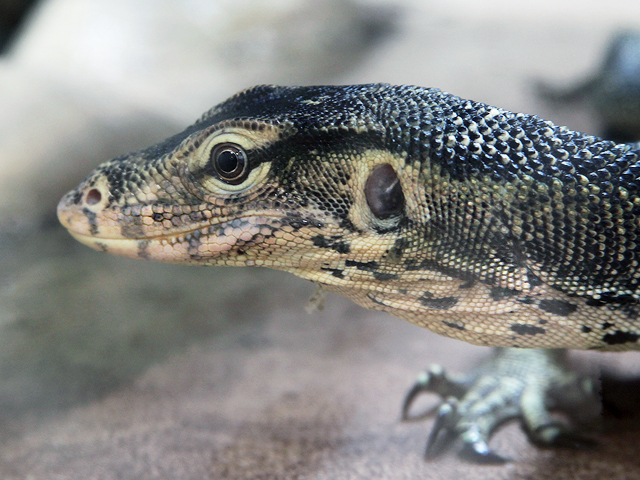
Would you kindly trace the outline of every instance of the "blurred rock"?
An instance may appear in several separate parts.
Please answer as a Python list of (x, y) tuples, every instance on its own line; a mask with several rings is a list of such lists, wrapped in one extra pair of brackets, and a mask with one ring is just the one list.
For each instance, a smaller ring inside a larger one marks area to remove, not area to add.
[(29, 10), (36, 0), (0, 0), (0, 55), (18, 32), (23, 21)]
[(0, 61), (0, 208), (0, 225), (5, 233), (8, 228), (37, 227), (44, 216), (53, 216), (58, 199), (100, 161), (160, 140), (180, 128), (177, 123), (148, 109), (109, 95), (98, 87), (92, 92), (74, 88), (44, 74), (34, 72), (8, 61)]
[(612, 140), (624, 142), (640, 141), (640, 31), (624, 31), (616, 34), (611, 40), (603, 61), (598, 69), (593, 75), (571, 87), (565, 88), (554, 87), (546, 83), (540, 84), (540, 93), (543, 99), (556, 106), (564, 108), (578, 106), (587, 107), (597, 119), (601, 135)]
[(140, 103), (150, 105), (183, 122), (190, 122), (205, 109), (238, 90), (260, 83), (301, 84), (331, 82), (337, 74), (353, 69), (392, 28), (396, 21), (395, 9), (390, 6), (373, 6), (353, 0), (281, 0), (266, 2), (258, 0), (192, 0), (181, 2), (162, 0), (115, 1), (49, 0), (42, 3), (31, 19), (23, 37), (13, 48), (12, 57), (30, 69), (49, 72), (73, 84), (101, 84)]

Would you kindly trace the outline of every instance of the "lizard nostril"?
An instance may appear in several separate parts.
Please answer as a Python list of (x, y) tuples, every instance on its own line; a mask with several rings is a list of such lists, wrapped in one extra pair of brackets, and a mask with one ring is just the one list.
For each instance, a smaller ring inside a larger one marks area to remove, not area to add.
[(88, 206), (89, 205), (94, 205), (100, 202), (102, 198), (102, 196), (101, 192), (97, 189), (94, 188), (90, 190), (87, 193), (85, 200)]

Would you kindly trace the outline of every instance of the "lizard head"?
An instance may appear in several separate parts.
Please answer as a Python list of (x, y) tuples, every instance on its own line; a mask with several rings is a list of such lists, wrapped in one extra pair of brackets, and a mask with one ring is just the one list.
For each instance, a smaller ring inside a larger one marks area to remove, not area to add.
[(256, 87), (237, 94), (211, 110), (184, 131), (155, 146), (105, 162), (59, 202), (58, 218), (76, 239), (92, 247), (112, 254), (176, 263), (222, 265), (255, 265), (287, 270), (320, 283), (339, 285), (349, 271), (364, 278), (391, 276), (406, 244), (399, 232), (407, 230), (412, 213), (421, 208), (419, 199), (425, 197), (414, 188), (419, 169), (406, 160), (406, 153), (394, 152), (385, 126), (379, 121), (381, 105), (371, 100), (384, 97), (385, 84), (347, 87)]

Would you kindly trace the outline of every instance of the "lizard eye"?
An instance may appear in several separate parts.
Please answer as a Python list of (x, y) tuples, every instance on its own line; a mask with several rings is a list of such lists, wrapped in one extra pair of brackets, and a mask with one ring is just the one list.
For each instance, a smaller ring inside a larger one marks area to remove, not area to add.
[(242, 183), (247, 177), (250, 171), (249, 166), (245, 152), (241, 148), (234, 144), (224, 143), (215, 147), (212, 151), (210, 157), (210, 163), (218, 177), (225, 182), (232, 185), (236, 185)]

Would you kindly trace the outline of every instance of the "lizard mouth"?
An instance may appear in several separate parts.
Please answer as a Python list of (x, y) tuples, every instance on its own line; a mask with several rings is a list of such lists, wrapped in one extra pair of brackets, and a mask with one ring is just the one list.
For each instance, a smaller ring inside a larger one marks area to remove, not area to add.
[[(265, 239), (265, 235), (261, 233), (259, 228), (230, 227), (224, 224), (215, 225), (218, 233), (211, 233), (211, 229), (204, 228), (181, 234), (136, 238), (103, 238), (99, 236), (86, 235), (70, 229), (69, 233), (77, 240), (85, 245), (100, 251), (116, 255), (171, 263), (201, 263), (208, 258), (213, 259), (234, 249), (239, 250), (261, 242)], [(255, 217), (247, 219), (247, 223), (259, 219)]]
[[(251, 261), (247, 252), (260, 243), (261, 256), (286, 241), (291, 242), (292, 232), (305, 228), (323, 226), (318, 220), (286, 216), (286, 212), (274, 210), (256, 212), (244, 211), (234, 216), (217, 217), (209, 215), (194, 218), (190, 225), (185, 221), (177, 225), (163, 226), (162, 222), (150, 222), (141, 217), (135, 218), (107, 209), (92, 209), (83, 204), (75, 204), (70, 194), (60, 201), (57, 212), (61, 223), (76, 240), (94, 249), (121, 256), (173, 263), (205, 263), (220, 264), (216, 259), (223, 259), (225, 264), (238, 264), (247, 265)], [(236, 251), (237, 255), (230, 256), (229, 251)]]

